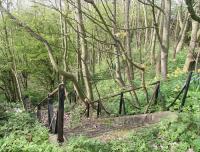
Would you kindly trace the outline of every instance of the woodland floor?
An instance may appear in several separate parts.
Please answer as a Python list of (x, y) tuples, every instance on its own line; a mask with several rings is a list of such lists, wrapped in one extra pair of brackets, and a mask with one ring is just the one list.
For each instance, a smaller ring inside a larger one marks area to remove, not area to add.
[[(177, 114), (176, 113), (165, 111), (167, 112), (159, 112), (148, 114), (144, 114), (129, 116), (114, 117), (108, 118), (98, 118), (83, 119), (80, 124), (80, 125), (74, 128), (69, 128), (67, 125), (67, 116), (65, 113), (65, 120), (64, 135), (66, 139), (73, 137), (81, 136), (85, 136), (89, 138), (94, 138), (100, 140), (104, 142), (109, 141), (115, 139), (121, 139), (126, 137), (131, 132), (137, 131), (137, 130), (145, 127), (149, 127), (159, 122), (164, 119), (168, 119), (172, 120), (177, 118)], [(56, 135), (52, 135), (50, 141), (55, 140), (56, 142)]]

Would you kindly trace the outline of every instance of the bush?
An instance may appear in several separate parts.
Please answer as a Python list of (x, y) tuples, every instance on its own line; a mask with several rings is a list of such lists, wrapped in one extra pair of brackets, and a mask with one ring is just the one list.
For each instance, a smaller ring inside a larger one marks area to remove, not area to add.
[(0, 126), (0, 133), (1, 133), (3, 137), (0, 141), (0, 152), (50, 152), (61, 151), (58, 147), (49, 143), (48, 138), (48, 130), (37, 122), (34, 115), (33, 114), (21, 113), (11, 113), (6, 122), (1, 128)]
[(79, 126), (81, 121), (82, 115), (84, 112), (84, 107), (80, 105), (76, 105), (78, 106), (75, 106), (73, 110), (70, 112), (70, 116), (68, 122), (68, 127), (74, 128), (75, 127)]
[(96, 140), (94, 140), (88, 139), (84, 137), (80, 137), (78, 138), (70, 139), (68, 144), (66, 148), (64, 149), (68, 152), (111, 152), (111, 150), (109, 146)]

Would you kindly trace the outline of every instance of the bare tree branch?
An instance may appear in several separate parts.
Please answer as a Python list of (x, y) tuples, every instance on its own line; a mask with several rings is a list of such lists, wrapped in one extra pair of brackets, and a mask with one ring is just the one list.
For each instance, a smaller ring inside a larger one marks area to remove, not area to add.
[(195, 11), (193, 6), (194, 2), (193, 0), (185, 0), (187, 7), (192, 19), (200, 23), (200, 16), (197, 15)]
[(138, 0), (139, 2), (145, 5), (146, 5), (157, 8), (159, 10), (163, 13), (164, 13), (163, 9), (155, 4), (154, 1), (146, 0), (149, 2), (145, 2), (142, 0)]

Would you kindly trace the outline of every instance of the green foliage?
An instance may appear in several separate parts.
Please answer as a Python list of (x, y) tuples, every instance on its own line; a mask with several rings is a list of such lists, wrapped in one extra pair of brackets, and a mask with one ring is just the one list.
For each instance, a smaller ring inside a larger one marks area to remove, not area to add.
[(164, 121), (152, 128), (141, 129), (136, 132), (130, 134), (128, 138), (124, 139), (107, 142), (101, 142), (93, 139), (89, 139), (82, 137), (71, 139), (65, 149), (70, 152), (72, 151), (75, 152), (129, 152), (147, 152), (151, 151), (156, 152), (164, 151), (162, 152), (175, 151), (181, 152), (186, 151), (191, 148), (195, 151), (199, 151), (200, 149), (200, 121), (199, 116), (191, 113), (189, 114), (184, 113), (179, 115), (178, 119), (174, 122), (168, 121)]
[[(3, 105), (0, 105), (0, 127), (4, 125), (4, 124), (7, 120), (7, 115), (6, 110)], [(1, 130), (0, 128), (0, 138), (4, 136), (2, 135), (5, 133), (1, 132)]]
[(45, 95), (41, 94), (40, 90), (34, 90), (30, 89), (24, 92), (24, 94), (25, 94), (29, 97), (32, 104), (34, 105), (38, 104), (38, 101), (39, 103), (42, 99), (42, 97), (43, 99)]
[(76, 127), (76, 126), (80, 125), (81, 120), (82, 116), (82, 115), (84, 112), (84, 108), (85, 107), (81, 106), (77, 105), (79, 106), (75, 106), (73, 110), (70, 111), (70, 117), (68, 121), (68, 126), (72, 128)]
[(96, 140), (91, 140), (84, 137), (81, 137), (77, 139), (73, 138), (75, 139), (70, 139), (68, 144), (65, 150), (69, 152), (105, 152), (111, 150), (108, 145), (106, 145)]
[[(135, 151), (139, 152), (158, 151), (187, 151), (190, 147), (196, 151), (200, 151), (200, 125), (199, 118), (195, 115), (200, 112), (199, 102), (200, 98), (199, 90), (200, 86), (193, 83), (190, 88), (185, 106), (182, 111), (189, 113), (181, 115), (176, 122), (164, 122), (154, 128), (143, 129), (136, 133), (131, 134), (127, 139), (112, 141), (104, 143), (99, 141), (82, 137), (75, 139), (71, 139), (68, 144), (64, 149), (68, 152), (130, 152)], [(16, 61), (17, 71), (19, 75), (26, 73), (28, 81), (28, 88), (22, 88), (23, 95), (29, 95), (34, 105), (38, 102), (51, 90), (59, 84), (59, 77), (52, 68), (45, 46), (38, 41), (30, 37), (31, 36), (15, 24), (5, 15), (6, 26), (9, 30), (8, 35), (8, 40), (13, 42), (12, 47), (14, 51), (14, 58)], [(2, 105), (0, 108), (0, 152), (18, 152), (25, 151), (29, 152), (58, 151), (62, 150), (54, 145), (48, 143), (48, 130), (36, 121), (34, 115), (23, 113), (14, 113), (8, 114)], [(59, 13), (42, 7), (35, 4), (35, 7), (22, 11), (18, 11), (15, 15), (42, 36), (49, 42), (53, 49), (52, 53), (59, 67), (62, 68), (63, 64), (62, 62), (63, 54), (62, 50), (59, 20), (60, 20)], [(88, 45), (89, 52), (98, 45), (96, 52), (106, 52), (108, 53), (101, 53), (101, 60), (99, 65), (95, 64), (95, 72), (92, 76), (93, 90), (95, 99), (106, 96), (121, 91), (121, 89), (113, 79), (114, 70), (114, 66), (108, 67), (107, 60), (112, 63), (115, 57), (109, 54), (103, 46), (101, 51), (99, 44), (89, 38), (89, 34), (87, 37), (88, 44), (92, 43), (92, 45)], [(169, 57), (169, 71), (168, 80), (161, 83), (161, 92), (163, 97), (157, 106), (151, 106), (149, 110), (150, 112), (162, 110), (163, 107), (170, 104), (174, 99), (186, 80), (187, 75), (181, 70), (183, 66), (187, 52), (183, 49), (181, 53), (177, 54), (176, 61)], [(2, 30), (0, 38), (0, 85), (11, 87), (8, 89), (12, 94), (16, 88), (12, 88), (10, 83), (12, 80), (12, 60), (5, 44), (6, 42), (3, 22), (1, 20), (0, 27)], [(67, 71), (77, 73), (76, 36), (76, 32), (72, 32), (70, 27), (67, 34), (69, 42), (67, 48)], [(124, 95), (125, 99), (127, 114), (136, 114), (143, 113), (147, 104), (143, 89), (136, 92), (142, 107), (140, 110), (133, 108), (134, 100), (129, 93)], [(146, 51), (142, 51), (142, 59), (146, 72), (145, 79), (147, 85), (159, 78), (155, 78), (155, 65), (150, 65), (149, 50)], [(66, 111), (70, 112), (70, 116), (68, 124), (72, 128), (80, 125), (81, 116), (84, 112), (84, 106), (66, 106)], [(110, 41), (110, 36), (106, 32), (100, 31), (94, 23), (86, 17), (84, 23), (87, 31), (94, 31), (94, 36), (100, 40), (105, 41)], [(113, 114), (117, 115), (119, 108), (119, 96), (102, 102), (104, 107)], [(134, 61), (140, 64), (140, 51), (135, 48), (137, 41), (133, 41), (132, 46)], [(103, 5), (97, 4), (108, 25), (113, 25)], [(134, 83), (136, 87), (141, 86), (141, 74), (135, 68)], [(119, 30), (116, 36), (123, 42), (126, 35), (123, 30)], [(117, 15), (117, 25), (124, 25), (124, 16)], [(181, 97), (170, 110), (175, 111), (179, 109)], [(99, 20), (98, 15), (91, 8), (90, 15)], [(125, 73), (125, 64), (121, 61), (121, 72)], [(117, 9), (118, 14), (122, 14), (124, 11), (120, 5)], [(67, 11), (67, 20), (71, 18), (74, 14)], [(140, 10), (140, 19), (142, 22), (144, 14), (143, 10)], [(73, 28), (76, 27), (76, 22), (70, 20)], [(152, 94), (152, 87), (148, 87), (149, 96)], [(132, 11), (130, 15), (135, 18), (137, 14)], [(72, 84), (67, 82), (68, 87), (73, 88)], [(140, 31), (141, 36), (144, 36), (144, 31)], [(156, 44), (156, 51), (161, 48)], [(152, 17), (148, 15), (148, 20), (151, 21)], [(127, 82), (123, 73), (123, 80)], [(109, 7), (113, 4), (107, 3)], [(93, 86), (97, 85), (97, 89)]]
[(0, 134), (4, 136), (0, 140), (0, 152), (51, 152), (60, 151), (59, 148), (49, 143), (48, 138), (48, 130), (44, 127), (41, 126), (35, 119), (34, 115), (30, 114), (22, 113), (11, 113), (9, 117), (8, 116), (8, 121), (5, 122), (3, 126), (0, 127)]

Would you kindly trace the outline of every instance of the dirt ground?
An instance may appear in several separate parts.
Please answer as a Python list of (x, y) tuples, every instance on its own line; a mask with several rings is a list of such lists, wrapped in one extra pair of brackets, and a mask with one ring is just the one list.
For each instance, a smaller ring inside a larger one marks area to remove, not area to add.
[(122, 138), (126, 136), (131, 132), (133, 132), (141, 128), (151, 126), (159, 122), (164, 119), (168, 119), (172, 120), (177, 119), (177, 115), (176, 113), (165, 111), (167, 112), (160, 112), (149, 114), (143, 114), (130, 116), (114, 117), (108, 118), (90, 119), (86, 119), (82, 120), (81, 125), (77, 127), (73, 128), (70, 128), (64, 127), (64, 135), (67, 140), (71, 137), (80, 136), (85, 136), (91, 138), (99, 139), (105, 141), (115, 139)]

